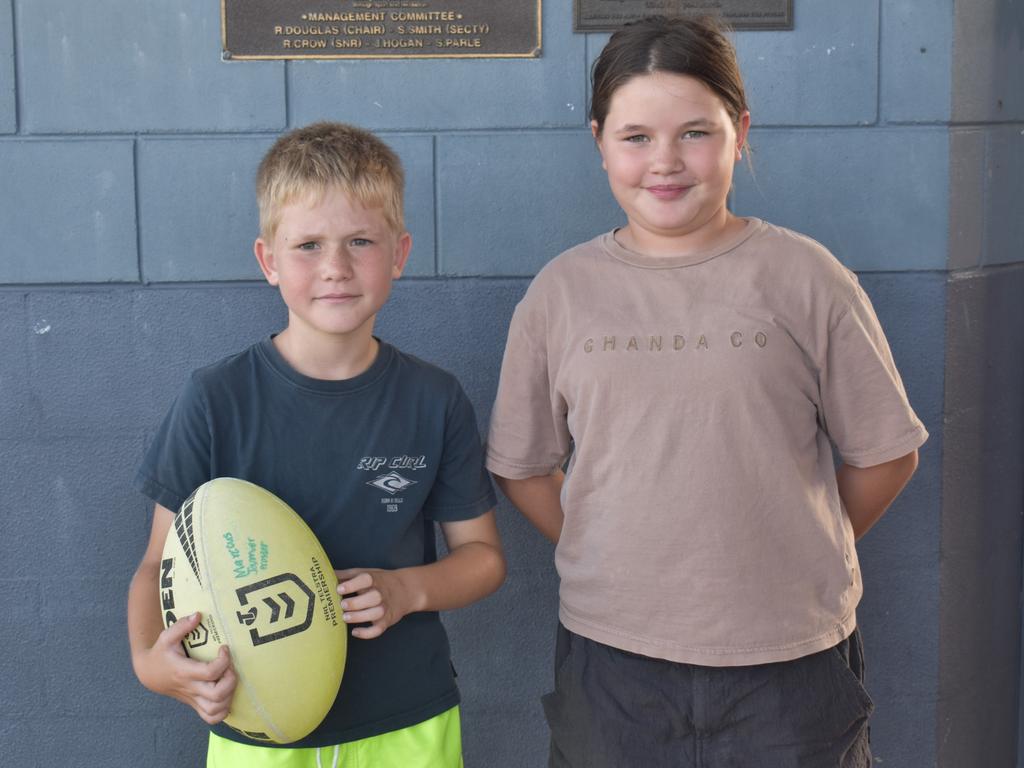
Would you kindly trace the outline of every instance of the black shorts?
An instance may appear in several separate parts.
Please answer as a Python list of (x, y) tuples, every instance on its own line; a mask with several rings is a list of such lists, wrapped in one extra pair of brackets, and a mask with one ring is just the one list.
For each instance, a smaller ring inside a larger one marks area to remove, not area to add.
[(557, 641), (555, 691), (542, 699), (551, 734), (549, 768), (868, 768), (871, 764), (868, 723), (874, 705), (863, 686), (863, 647), (858, 630), (833, 648), (788, 662), (738, 667), (706, 667), (672, 662), (622, 651), (574, 634), (559, 624)]

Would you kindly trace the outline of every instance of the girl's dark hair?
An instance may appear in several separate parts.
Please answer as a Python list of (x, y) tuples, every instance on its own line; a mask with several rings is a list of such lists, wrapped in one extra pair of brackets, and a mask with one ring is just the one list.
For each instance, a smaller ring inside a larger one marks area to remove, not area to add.
[(660, 72), (691, 76), (701, 81), (721, 98), (733, 122), (738, 125), (740, 116), (748, 107), (734, 47), (727, 36), (728, 28), (719, 18), (709, 16), (694, 18), (650, 16), (626, 25), (613, 34), (592, 67), (592, 95), (590, 117), (596, 122), (598, 136), (602, 131), (614, 92), (635, 76)]

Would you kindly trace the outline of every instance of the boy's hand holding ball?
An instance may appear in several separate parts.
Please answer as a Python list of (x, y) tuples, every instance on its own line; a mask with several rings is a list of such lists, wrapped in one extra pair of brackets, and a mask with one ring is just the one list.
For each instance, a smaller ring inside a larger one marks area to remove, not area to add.
[(372, 639), (378, 637), (408, 614), (416, 610), (409, 583), (399, 570), (353, 568), (334, 571), (339, 581), (338, 592), (342, 597), (343, 620), (348, 624), (369, 626), (353, 626), (352, 636), (361, 639)]

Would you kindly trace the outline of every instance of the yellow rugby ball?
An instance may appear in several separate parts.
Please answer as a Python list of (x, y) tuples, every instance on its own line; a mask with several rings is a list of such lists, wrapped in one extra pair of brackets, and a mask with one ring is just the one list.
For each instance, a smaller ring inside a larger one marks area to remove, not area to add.
[(226, 724), (253, 740), (285, 744), (304, 738), (320, 724), (336, 698), (343, 675), (347, 644), (347, 628), (341, 617), (336, 575), (319, 541), (307, 525), (285, 502), (259, 486), (234, 478), (218, 478), (201, 485), (180, 508), (166, 540), (161, 567), (160, 600), (165, 627), (198, 610), (202, 615), (201, 624), (183, 643), (189, 657), (206, 662), (215, 659), (220, 645), (228, 645), (238, 680)]

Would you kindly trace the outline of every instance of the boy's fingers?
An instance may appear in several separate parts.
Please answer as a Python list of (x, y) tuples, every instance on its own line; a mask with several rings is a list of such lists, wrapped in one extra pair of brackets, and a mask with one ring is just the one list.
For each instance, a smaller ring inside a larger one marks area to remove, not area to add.
[(210, 697), (213, 701), (223, 701), (230, 702), (237, 684), (237, 677), (233, 668), (229, 668), (214, 685), (211, 690)]
[(195, 702), (194, 708), (203, 720), (211, 725), (219, 723), (226, 717), (229, 712), (229, 708), (227, 704), (223, 702), (215, 702), (203, 697), (198, 697)]
[(343, 619), (346, 623), (353, 624), (359, 624), (378, 621), (385, 615), (384, 607), (379, 605), (363, 610), (347, 612), (343, 614)]
[(383, 601), (381, 593), (376, 588), (357, 595), (344, 598), (341, 603), (343, 611), (360, 611), (380, 605)]
[(375, 623), (370, 626), (353, 628), (352, 635), (358, 639), (362, 639), (367, 640), (376, 638), (383, 634), (384, 628), (382, 624), (378, 623)]
[(198, 625), (200, 621), (200, 617), (199, 613), (193, 613), (176, 621), (164, 630), (162, 634), (162, 638), (167, 644), (176, 645), (182, 642)]
[(216, 658), (206, 664), (203, 677), (204, 680), (213, 681), (220, 680), (231, 668), (231, 661), (227, 646), (222, 645), (219, 650)]
[(349, 593), (370, 587), (373, 583), (373, 579), (372, 575), (364, 571), (359, 571), (345, 572), (343, 571), (338, 574), (349, 574), (344, 576), (339, 576), (338, 594), (345, 594)]
[(339, 581), (339, 582), (354, 578), (355, 577), (361, 575), (370, 575), (364, 568), (351, 568), (349, 569), (345, 569), (334, 571)]

